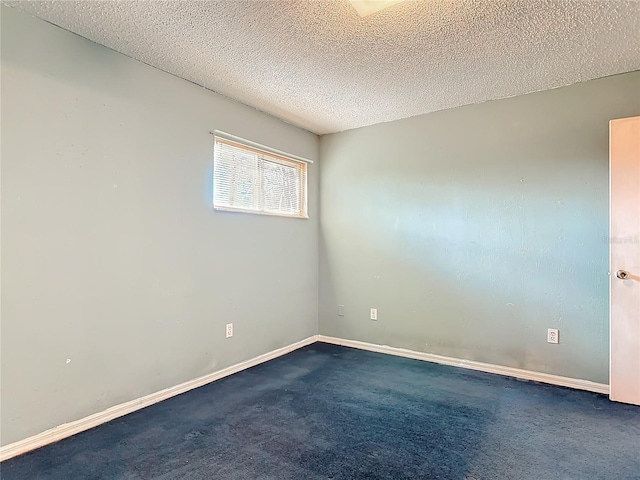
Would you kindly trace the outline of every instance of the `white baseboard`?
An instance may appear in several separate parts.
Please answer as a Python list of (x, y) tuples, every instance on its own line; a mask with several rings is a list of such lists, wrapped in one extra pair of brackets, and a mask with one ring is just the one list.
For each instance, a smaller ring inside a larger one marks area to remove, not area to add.
[(609, 394), (609, 385), (585, 380), (566, 377), (491, 364), (420, 352), (383, 345), (379, 345), (363, 342), (319, 335), (318, 340), (322, 342), (387, 354), (436, 363), (507, 376), (588, 391), (604, 394)]
[(0, 462), (63, 439), (92, 428), (117, 418), (136, 411), (172, 397), (207, 384), (291, 352), (302, 347), (316, 342), (318, 336), (314, 335), (303, 340), (237, 364), (224, 369), (134, 400), (120, 404), (78, 420), (67, 423), (38, 434), (16, 442), (0, 447)]
[(72, 422), (64, 424), (28, 438), (0, 447), (0, 462), (63, 439), (180, 394), (207, 384), (286, 354), (317, 341), (392, 355), (508, 376), (605, 394), (609, 394), (609, 385), (584, 380), (565, 377), (461, 359), (420, 352), (383, 345), (375, 344), (320, 335), (314, 335), (303, 340), (221, 370), (113, 407)]

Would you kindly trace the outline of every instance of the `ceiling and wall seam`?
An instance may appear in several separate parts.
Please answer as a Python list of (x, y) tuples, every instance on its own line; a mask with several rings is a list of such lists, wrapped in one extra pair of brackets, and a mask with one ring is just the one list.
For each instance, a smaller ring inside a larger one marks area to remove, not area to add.
[[(171, 72), (162, 69), (156, 66), (101, 44), (89, 38), (83, 36), (77, 33), (60, 26), (48, 20), (40, 18), (34, 15), (30, 14), (29, 15), (53, 26), (59, 28), (90, 42), (113, 51), (130, 59), (141, 63), (149, 67), (190, 83), (197, 87), (221, 96), (231, 101), (239, 103), (247, 107), (274, 118), (285, 123), (304, 130), (320, 138), (318, 134), (300, 125), (295, 124), (273, 114), (269, 112), (262, 110), (254, 105), (246, 103), (200, 84), (194, 81), (179, 76)], [(12, 5), (6, 5), (12, 8), (15, 7)], [(0, 1), (3, 5), (7, 3)]]
[(120, 53), (319, 135), (342, 131), (463, 106), (555, 88), (640, 69), (640, 1), (606, 0), (587, 2), (579, 0), (428, 0), (403, 2), (361, 19), (347, 0), (309, 2), (305, 0), (194, 2), (41, 1), (33, 2), (2, 0), (2, 2)]

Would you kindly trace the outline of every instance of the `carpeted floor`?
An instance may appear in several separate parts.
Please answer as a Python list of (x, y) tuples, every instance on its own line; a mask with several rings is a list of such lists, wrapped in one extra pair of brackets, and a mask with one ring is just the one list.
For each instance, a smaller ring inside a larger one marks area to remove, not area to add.
[(611, 402), (605, 396), (341, 347), (317, 343), (280, 358), (168, 400), (60, 442), (2, 463), (0, 473), (2, 480), (167, 479), (444, 479), (465, 480), (640, 479), (640, 408)]

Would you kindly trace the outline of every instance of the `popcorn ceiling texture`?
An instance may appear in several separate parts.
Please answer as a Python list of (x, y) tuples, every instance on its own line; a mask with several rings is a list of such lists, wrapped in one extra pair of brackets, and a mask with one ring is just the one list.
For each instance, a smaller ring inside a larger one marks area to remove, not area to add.
[(295, 0), (259, 1), (203, 1), (85, 1), (3, 2), (153, 66), (250, 105), (319, 134), (325, 134), (413, 116), (444, 109), (537, 91), (640, 69), (640, 1), (593, 0), (437, 0), (407, 1), (362, 19), (346, 0), (322, 1)]

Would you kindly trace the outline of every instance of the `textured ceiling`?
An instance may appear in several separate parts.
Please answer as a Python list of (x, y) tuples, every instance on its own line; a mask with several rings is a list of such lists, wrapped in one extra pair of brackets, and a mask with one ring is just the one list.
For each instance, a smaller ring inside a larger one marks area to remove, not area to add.
[(616, 0), (438, 0), (405, 1), (362, 19), (347, 0), (219, 1), (105, 1), (84, 1), (4, 2), (120, 52), (320, 134), (345, 130), (448, 108), (547, 89), (614, 74), (640, 69), (640, 2)]

